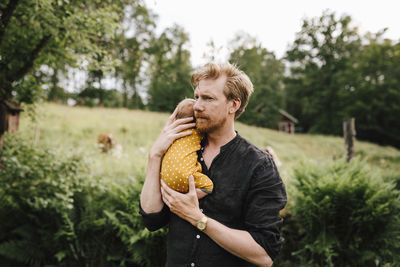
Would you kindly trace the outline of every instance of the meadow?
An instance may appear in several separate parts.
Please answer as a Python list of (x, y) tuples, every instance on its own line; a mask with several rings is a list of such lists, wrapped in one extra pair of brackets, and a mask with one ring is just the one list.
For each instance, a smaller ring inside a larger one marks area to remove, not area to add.
[[(34, 142), (37, 133), (37, 144), (51, 147), (58, 153), (78, 153), (87, 161), (96, 176), (102, 176), (122, 183), (127, 176), (131, 178), (144, 175), (147, 161), (147, 153), (163, 127), (170, 114), (136, 110), (104, 108), (73, 107), (49, 103), (45, 103), (37, 105), (35, 120), (23, 112), (20, 124), (20, 132)], [(319, 164), (337, 159), (339, 160), (345, 157), (344, 143), (343, 138), (335, 136), (300, 134), (290, 135), (274, 130), (250, 126), (237, 122), (236, 129), (241, 135), (260, 148), (272, 147), (281, 161), (280, 173), (285, 182), (290, 183), (293, 170), (300, 162), (309, 161)], [(392, 147), (381, 146), (366, 142), (356, 141), (355, 146), (355, 156), (363, 160), (373, 168), (378, 169), (385, 173), (400, 173), (400, 151)], [(101, 153), (97, 145), (97, 136), (102, 133), (111, 133), (123, 149), (120, 156), (110, 154)]]
[[(0, 227), (5, 230), (0, 232), (0, 266), (94, 266), (165, 266), (167, 227), (152, 233), (144, 228), (138, 207), (141, 185), (145, 176), (148, 151), (164, 125), (170, 114), (136, 110), (103, 108), (73, 107), (49, 103), (38, 104), (33, 113), (28, 107), (21, 117), (19, 134), (6, 136), (5, 143), (0, 159), (4, 167), (0, 171)], [(268, 129), (236, 123), (236, 129), (241, 135), (262, 149), (271, 146), (281, 160), (280, 173), (287, 187), (288, 203), (280, 215), (284, 218), (282, 234), (286, 241), (274, 266), (391, 266), (400, 262), (400, 178), (400, 150), (359, 141), (355, 145), (355, 158), (349, 164), (344, 162), (344, 143), (341, 137), (304, 134), (287, 134)], [(118, 144), (122, 145), (122, 152), (112, 151), (103, 154), (97, 143), (97, 139), (100, 133), (111, 133)]]

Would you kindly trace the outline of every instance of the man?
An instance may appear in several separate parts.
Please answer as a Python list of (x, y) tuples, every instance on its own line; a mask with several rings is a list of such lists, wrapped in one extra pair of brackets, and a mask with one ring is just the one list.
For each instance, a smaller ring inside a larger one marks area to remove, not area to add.
[[(234, 129), (234, 121), (244, 111), (254, 87), (246, 74), (229, 64), (218, 64), (210, 63), (192, 75), (192, 84), (195, 89), (194, 94), (196, 101), (194, 107), (196, 123), (192, 123), (192, 117), (171, 122), (173, 114), (149, 152), (149, 157), (146, 180), (143, 186), (140, 202), (144, 224), (150, 230), (155, 230), (169, 223), (167, 266), (254, 266), (271, 266), (280, 249), (282, 241), (278, 228), (282, 221), (278, 214), (286, 203), (286, 192), (274, 162), (268, 154), (255, 147), (239, 135)], [(161, 181), (159, 176), (162, 157), (173, 141), (190, 133), (181, 131), (195, 127), (206, 135), (202, 142), (202, 148), (198, 154), (204, 173), (214, 181), (214, 192), (199, 201), (196, 195), (193, 177), (189, 177), (189, 193), (183, 194), (172, 190)]]

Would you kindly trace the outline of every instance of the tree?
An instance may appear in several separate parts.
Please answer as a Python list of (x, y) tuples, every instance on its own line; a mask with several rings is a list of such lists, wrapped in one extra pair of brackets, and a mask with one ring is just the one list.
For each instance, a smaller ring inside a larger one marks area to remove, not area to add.
[(207, 60), (208, 62), (212, 62), (219, 61), (217, 60), (221, 57), (221, 53), (223, 49), (223, 46), (217, 46), (213, 40), (212, 39), (206, 44), (207, 48), (206, 50), (203, 54), (203, 58)]
[(149, 51), (152, 56), (149, 70), (151, 79), (148, 91), (149, 99), (148, 105), (151, 110), (160, 111), (166, 111), (170, 112), (174, 110), (175, 106), (185, 97), (193, 97), (193, 91), (190, 82), (191, 72), (192, 68), (190, 64), (190, 53), (185, 46), (190, 39), (181, 26), (175, 25), (167, 29), (161, 34), (159, 38), (154, 41), (154, 44)]
[(270, 52), (265, 48), (254, 38), (246, 34), (238, 33), (230, 44), (232, 52), (230, 54), (229, 61), (239, 66), (249, 77), (253, 83), (254, 89), (253, 95), (250, 99), (248, 106), (243, 114), (239, 119), (246, 123), (263, 127), (276, 128), (279, 116), (278, 109), (283, 108), (284, 102), (284, 90), (282, 82), (285, 68), (282, 62), (275, 57), (274, 53)]
[(289, 112), (298, 118), (305, 131), (329, 134), (342, 134), (342, 121), (346, 116), (345, 108), (347, 104), (348, 89), (352, 74), (350, 70), (353, 63), (352, 58), (360, 48), (361, 42), (356, 27), (351, 26), (351, 16), (336, 17), (335, 13), (326, 11), (320, 18), (304, 19), (301, 31), (296, 34), (296, 38), (292, 46), (287, 52), (286, 58), (291, 65), (289, 78), (285, 81), (287, 89), (287, 108)]
[(386, 145), (392, 145), (400, 148), (400, 123), (398, 119), (400, 115), (400, 42), (395, 43), (391, 40), (382, 38), (385, 30), (376, 34), (369, 34), (365, 37), (364, 44), (358, 53), (353, 56), (354, 61), (353, 68), (356, 76), (352, 79), (353, 83), (349, 89), (349, 97), (351, 101), (346, 110), (348, 115), (356, 118), (357, 126), (357, 138), (367, 140)]
[(83, 90), (76, 96), (78, 105), (79, 104), (92, 107), (94, 106), (115, 107), (122, 107), (122, 98), (121, 94), (118, 90), (114, 89), (109, 90), (101, 88), (88, 87)]
[(116, 1), (109, 0), (105, 1), (90, 0), (86, 1), (52, 0), (37, 1), (31, 0), (5, 0), (0, 5), (0, 99), (13, 99), (18, 102), (33, 103), (42, 94), (41, 81), (41, 71), (39, 67), (43, 65), (51, 66), (63, 60), (66, 64), (73, 65), (82, 60), (91, 60), (90, 56), (82, 59), (82, 55), (101, 55), (108, 58), (105, 46), (110, 40), (115, 30), (119, 25), (118, 21), (125, 5), (124, 0)]
[(291, 65), (291, 72), (286, 80), (287, 100), (288, 110), (298, 118), (307, 132), (342, 135), (342, 120), (353, 116), (356, 121), (357, 138), (400, 147), (400, 124), (398, 120), (400, 113), (400, 68), (400, 43), (383, 38), (386, 29), (374, 34), (370, 33), (364, 36), (360, 36), (356, 27), (351, 26), (351, 18), (347, 16), (336, 17), (335, 13), (326, 12), (319, 18), (305, 19), (301, 30), (297, 35), (295, 42), (287, 52), (286, 58)]
[(66, 72), (65, 65), (63, 64), (54, 64), (54, 66), (51, 70), (50, 76), (48, 81), (49, 87), (47, 94), (47, 100), (50, 101), (62, 103), (67, 103), (67, 102), (69, 95), (61, 86), (59, 86), (60, 79), (60, 75)]
[(148, 50), (154, 37), (154, 32), (156, 15), (144, 6), (144, 4), (138, 1), (138, 3), (133, 4), (126, 9), (125, 16), (122, 23), (124, 26), (121, 32), (118, 33), (116, 37), (115, 58), (119, 61), (115, 69), (115, 76), (122, 80), (123, 104), (124, 107), (139, 108), (143, 108), (144, 105), (138, 91), (138, 85), (140, 85), (143, 79), (141, 76), (145, 62), (149, 60)]

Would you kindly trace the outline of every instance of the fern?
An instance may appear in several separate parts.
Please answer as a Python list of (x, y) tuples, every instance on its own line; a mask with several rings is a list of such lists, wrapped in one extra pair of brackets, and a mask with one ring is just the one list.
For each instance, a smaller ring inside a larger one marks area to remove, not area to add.
[(291, 245), (298, 248), (294, 255), (301, 262), (306, 262), (314, 266), (366, 266), (378, 264), (382, 266), (386, 263), (395, 263), (398, 259), (400, 242), (400, 216), (399, 211), (400, 195), (392, 183), (384, 181), (379, 173), (369, 169), (363, 161), (354, 160), (349, 164), (338, 162), (321, 166), (317, 166), (305, 163), (295, 170), (296, 188), (292, 210), (292, 220), (299, 222), (301, 231), (297, 245)]

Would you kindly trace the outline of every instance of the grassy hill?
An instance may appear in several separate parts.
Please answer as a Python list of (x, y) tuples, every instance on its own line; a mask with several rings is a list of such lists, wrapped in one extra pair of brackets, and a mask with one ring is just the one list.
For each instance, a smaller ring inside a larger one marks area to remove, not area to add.
[[(18, 146), (16, 139), (10, 138), (7, 161), (14, 173), (0, 168), (1, 183), (0, 191), (3, 207), (0, 217), (0, 227), (5, 228), (0, 259), (5, 255), (13, 262), (20, 262), (21, 254), (25, 254), (24, 262), (50, 262), (56, 254), (59, 263), (79, 260), (82, 264), (93, 261), (107, 262), (107, 266), (119, 266), (125, 261), (141, 263), (145, 266), (164, 266), (166, 230), (151, 233), (143, 228), (138, 205), (140, 189), (135, 181), (144, 179), (148, 151), (170, 114), (120, 109), (73, 107), (44, 103), (37, 107), (34, 122), (28, 117), (29, 109), (22, 115), (19, 134), (26, 141), (55, 150), (55, 154), (45, 155), (48, 149), (39, 149), (32, 151), (25, 145)], [(301, 134), (289, 135), (272, 130), (249, 126), (237, 122), (237, 131), (260, 148), (271, 146), (278, 155), (283, 164), (280, 168), (281, 175), (285, 182), (288, 194), (288, 203), (281, 213), (285, 221), (282, 230), (286, 242), (276, 266), (328, 266), (334, 260), (337, 266), (371, 266), (377, 263), (384, 265), (398, 262), (399, 191), (393, 189), (393, 181), (399, 190), (400, 172), (400, 151), (390, 147), (384, 147), (364, 142), (356, 142), (355, 151), (362, 164), (331, 164), (322, 168), (318, 168), (334, 159), (344, 160), (344, 141), (339, 137)], [(112, 133), (123, 149), (122, 154), (102, 153), (96, 143), (99, 133)], [(90, 167), (91, 175), (78, 161), (81, 157), (59, 157), (59, 154), (80, 154)], [(304, 160), (316, 163), (300, 165)], [(40, 254), (47, 249), (47, 255)]]
[[(153, 112), (121, 109), (74, 107), (45, 103), (38, 106), (36, 110), (36, 122), (32, 121), (24, 111), (20, 123), (20, 133), (33, 141), (37, 135), (38, 144), (44, 144), (53, 148), (60, 153), (67, 153), (76, 152), (82, 154), (97, 175), (115, 180), (130, 176), (144, 175), (147, 159), (147, 152), (168, 118), (169, 114)], [(284, 180), (289, 181), (293, 168), (303, 160), (311, 160), (320, 163), (331, 161), (335, 157), (339, 159), (344, 157), (344, 143), (342, 137), (302, 134), (290, 135), (273, 130), (236, 123), (236, 128), (239, 133), (254, 144), (261, 148), (271, 146), (275, 151), (283, 164), (279, 169)], [(400, 173), (400, 151), (394, 148), (380, 146), (366, 142), (357, 141), (355, 145), (355, 153), (359, 158), (364, 159), (374, 168), (380, 169), (386, 173)], [(101, 153), (97, 145), (97, 138), (100, 133), (112, 133), (118, 143), (122, 145), (123, 151), (120, 157), (110, 154)]]

